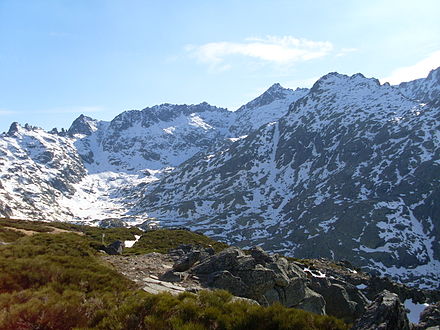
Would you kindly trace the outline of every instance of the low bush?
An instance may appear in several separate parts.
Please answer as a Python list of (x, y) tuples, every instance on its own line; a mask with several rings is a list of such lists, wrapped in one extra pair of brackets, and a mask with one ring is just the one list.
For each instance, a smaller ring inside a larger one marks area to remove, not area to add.
[(176, 248), (182, 244), (189, 244), (207, 247), (211, 246), (218, 252), (228, 247), (228, 245), (224, 243), (216, 241), (204, 235), (186, 230), (158, 229), (160, 230), (153, 230), (145, 232), (140, 239), (132, 248), (126, 251), (127, 254), (140, 254), (152, 252), (167, 253), (171, 249)]
[(21, 232), (15, 230), (9, 229), (2, 227), (0, 227), (0, 242), (6, 242), (4, 243), (12, 242), (24, 236), (25, 236), (25, 234)]
[(0, 218), (0, 226), (3, 227), (9, 227), (31, 231), (38, 232), (50, 232), (54, 230), (53, 228), (46, 226), (49, 224), (48, 223), (33, 221), (16, 220), (10, 219)]
[[(9, 244), (0, 247), (0, 329), (55, 329), (60, 330), (76, 328), (83, 329), (275, 329), (348, 329), (343, 322), (332, 317), (315, 315), (304, 311), (286, 308), (279, 305), (264, 307), (235, 299), (225, 291), (203, 291), (197, 294), (185, 293), (175, 296), (168, 294), (153, 295), (137, 289), (135, 284), (112, 269), (97, 256), (96, 239), (91, 236), (69, 233), (49, 234), (42, 233), (31, 236), (22, 237)], [(183, 243), (213, 245), (213, 241), (204, 236), (184, 231), (160, 230), (147, 233), (149, 248), (156, 242), (161, 242), (158, 249), (167, 249)], [(224, 245), (214, 245), (219, 249)]]
[(243, 301), (233, 300), (231, 295), (224, 291), (203, 291), (197, 294), (183, 293), (176, 297), (166, 293), (157, 295), (141, 294), (128, 299), (110, 316), (103, 317), (99, 323), (94, 325), (97, 329), (106, 329), (116, 325), (121, 329), (229, 329), (329, 329), (348, 329), (347, 325), (334, 317), (321, 316), (300, 310), (286, 308), (280, 305), (273, 305), (269, 307), (264, 307)]

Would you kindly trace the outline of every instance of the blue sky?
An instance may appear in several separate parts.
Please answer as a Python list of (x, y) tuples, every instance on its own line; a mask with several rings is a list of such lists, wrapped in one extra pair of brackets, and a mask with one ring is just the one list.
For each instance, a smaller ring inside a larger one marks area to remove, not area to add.
[(7, 130), (11, 122), (29, 123), (46, 129), (68, 127), (73, 120), (82, 113), (98, 119), (109, 120), (124, 110), (139, 109), (162, 103), (196, 104), (204, 101), (233, 110), (257, 96), (276, 81), (289, 88), (308, 87), (321, 76), (332, 71), (348, 74), (360, 72), (367, 76), (396, 83), (426, 76), (430, 69), (440, 66), (440, 0), (400, 1), (375, 0), (363, 1), (346, 1), (222, 0), (170, 0), (166, 1), (106, 0), (0, 0), (0, 132)]

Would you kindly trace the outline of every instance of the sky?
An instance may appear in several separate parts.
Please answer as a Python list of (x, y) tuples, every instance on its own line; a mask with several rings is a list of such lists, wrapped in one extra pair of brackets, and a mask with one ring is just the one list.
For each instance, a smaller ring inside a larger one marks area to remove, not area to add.
[(440, 0), (399, 1), (387, 0), (320, 1), (272, 0), (163, 0), (0, 0), (0, 132), (7, 131), (12, 122), (26, 123), (46, 129), (68, 127), (75, 118), (82, 114), (101, 120), (110, 120), (125, 110), (140, 109), (162, 103), (193, 104), (204, 102), (234, 110), (261, 94), (275, 82), (289, 88), (310, 87), (321, 76), (334, 71), (350, 75), (358, 72), (394, 84), (423, 77), (431, 70), (440, 66)]

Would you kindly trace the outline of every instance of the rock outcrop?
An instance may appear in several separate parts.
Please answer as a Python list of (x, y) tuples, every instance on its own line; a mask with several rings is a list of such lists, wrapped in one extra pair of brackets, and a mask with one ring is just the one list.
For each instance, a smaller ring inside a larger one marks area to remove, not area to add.
[(124, 248), (124, 244), (122, 241), (118, 240), (117, 240), (112, 243), (106, 246), (105, 246), (104, 250), (107, 254), (112, 255), (118, 255), (122, 254)]
[(414, 329), (422, 329), (439, 330), (440, 328), (440, 302), (435, 303), (437, 304), (430, 305), (424, 309), (420, 315), (420, 322), (416, 325), (415, 325)]
[(363, 293), (354, 286), (352, 284), (338, 280), (334, 278), (322, 277), (313, 277), (309, 288), (322, 295), (326, 302), (326, 313), (342, 319), (347, 322), (352, 322), (362, 315), (368, 302), (368, 300)]
[(267, 305), (278, 302), (288, 307), (294, 307), (320, 314), (325, 314), (325, 301), (323, 297), (308, 287), (309, 280), (302, 269), (284, 258), (276, 255), (270, 255), (258, 247), (251, 248), (248, 255), (238, 248), (232, 247), (214, 255), (209, 255), (206, 251), (190, 250), (174, 264), (173, 271), (186, 271), (193, 276), (197, 277), (207, 287), (227, 290), (234, 295), (254, 300), (263, 305)]
[(355, 330), (410, 330), (410, 324), (407, 317), (405, 309), (397, 296), (398, 295), (385, 290), (380, 294), (377, 297), (370, 305), (368, 305), (365, 312), (360, 319), (358, 319), (352, 329)]

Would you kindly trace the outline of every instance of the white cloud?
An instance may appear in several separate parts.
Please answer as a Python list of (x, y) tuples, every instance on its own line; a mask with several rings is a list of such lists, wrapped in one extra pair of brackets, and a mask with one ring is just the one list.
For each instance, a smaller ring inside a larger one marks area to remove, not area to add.
[(381, 83), (388, 82), (393, 85), (402, 82), (414, 80), (419, 78), (423, 78), (428, 75), (430, 70), (435, 69), (440, 66), (440, 51), (436, 51), (424, 59), (411, 66), (403, 67), (396, 69), (387, 77), (380, 79)]
[(291, 65), (298, 62), (301, 62), (326, 56), (333, 50), (333, 45), (327, 41), (312, 41), (305, 39), (300, 39), (289, 36), (268, 36), (264, 38), (249, 38), (240, 43), (228, 42), (213, 42), (197, 46), (193, 45), (189, 45), (184, 49), (201, 62), (206, 63), (219, 70), (226, 70), (230, 68), (230, 64), (224, 63), (226, 57), (234, 55), (249, 57), (265, 62), (286, 65)]

